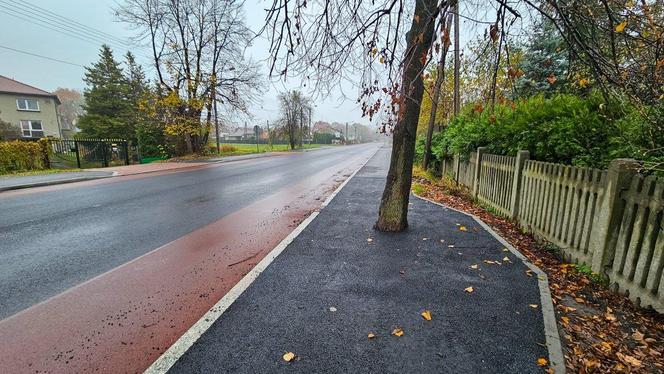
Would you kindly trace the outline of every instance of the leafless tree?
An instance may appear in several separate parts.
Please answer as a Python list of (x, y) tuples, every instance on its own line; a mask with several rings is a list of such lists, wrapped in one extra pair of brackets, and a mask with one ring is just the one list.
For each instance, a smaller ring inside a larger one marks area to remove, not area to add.
[(302, 146), (302, 140), (304, 136), (308, 131), (309, 118), (312, 112), (312, 106), (310, 100), (303, 95), (300, 91), (294, 90), (279, 95), (279, 101), (282, 118), (280, 120), (288, 138), (291, 149), (295, 149), (297, 145)]
[(219, 103), (225, 110), (246, 112), (248, 104), (254, 99), (260, 83), (256, 65), (244, 58), (244, 52), (253, 35), (244, 23), (243, 0), (126, 0), (116, 11), (119, 19), (129, 23), (139, 31), (141, 40), (149, 44), (158, 81), (166, 95), (175, 95), (181, 99), (178, 103), (177, 114), (191, 119), (191, 126), (182, 130), (189, 151), (198, 151), (207, 144), (215, 103)]

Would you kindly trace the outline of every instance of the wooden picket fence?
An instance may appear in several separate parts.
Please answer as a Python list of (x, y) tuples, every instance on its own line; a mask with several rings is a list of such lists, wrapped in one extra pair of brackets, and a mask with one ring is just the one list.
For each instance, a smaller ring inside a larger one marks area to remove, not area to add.
[(636, 304), (664, 312), (664, 179), (651, 176), (644, 177), (637, 172), (639, 165), (635, 160), (615, 159), (607, 170), (578, 167), (529, 160), (528, 151), (520, 151), (516, 157), (486, 154), (482, 147), (471, 155), (442, 160), (442, 172), (471, 189), (474, 198), (497, 213), (514, 220), (538, 238), (558, 246), (567, 260), (590, 266), (594, 272), (605, 275), (614, 289), (627, 295)]

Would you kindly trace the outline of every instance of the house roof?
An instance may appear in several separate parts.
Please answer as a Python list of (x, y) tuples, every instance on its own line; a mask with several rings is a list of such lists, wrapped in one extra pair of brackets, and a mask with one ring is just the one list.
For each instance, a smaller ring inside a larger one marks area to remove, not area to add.
[(9, 93), (27, 95), (40, 96), (44, 96), (54, 98), (56, 102), (61, 103), (55, 94), (37, 88), (17, 81), (4, 76), (0, 75), (0, 93)]

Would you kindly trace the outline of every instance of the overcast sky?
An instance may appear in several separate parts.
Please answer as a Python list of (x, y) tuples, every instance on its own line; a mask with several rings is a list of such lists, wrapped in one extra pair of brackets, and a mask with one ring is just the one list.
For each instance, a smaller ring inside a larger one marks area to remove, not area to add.
[[(51, 92), (58, 87), (74, 88), (82, 91), (85, 85), (82, 80), (84, 72), (83, 66), (87, 66), (96, 61), (101, 42), (110, 43), (118, 59), (127, 52), (127, 48), (113, 39), (94, 33), (100, 31), (124, 40), (132, 36), (134, 32), (124, 24), (116, 21), (111, 10), (117, 1), (111, 0), (0, 0), (0, 74)], [(357, 90), (351, 83), (345, 83), (342, 90), (349, 99), (344, 100), (340, 91), (333, 92), (331, 96), (316, 102), (314, 121), (323, 120), (330, 122), (357, 122), (369, 124), (368, 120), (361, 117), (361, 111), (356, 103)], [(279, 116), (276, 98), (279, 92), (299, 87), (299, 79), (290, 79), (286, 82), (270, 81), (260, 103), (251, 108), (255, 121), (262, 124), (267, 120), (274, 121)], [(247, 25), (256, 32), (263, 24), (265, 13), (262, 8), (266, 1), (247, 1), (245, 8)], [(72, 31), (68, 35), (51, 29), (62, 29), (63, 21), (56, 19), (59, 14), (92, 29), (85, 37)], [(247, 52), (247, 57), (258, 62), (267, 59), (266, 41), (258, 38)], [(144, 51), (132, 50), (151, 76), (150, 62)], [(6, 49), (11, 48), (64, 61), (58, 62)], [(47, 11), (37, 11), (30, 5), (35, 5)], [(43, 20), (46, 25), (31, 21), (33, 19)], [(267, 78), (266, 63), (261, 64)], [(85, 40), (87, 36), (95, 41)]]

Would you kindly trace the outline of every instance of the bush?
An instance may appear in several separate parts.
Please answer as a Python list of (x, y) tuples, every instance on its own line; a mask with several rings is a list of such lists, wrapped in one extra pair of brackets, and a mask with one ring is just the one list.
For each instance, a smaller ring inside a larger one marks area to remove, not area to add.
[(37, 142), (25, 141), (20, 141), (0, 142), (0, 174), (4, 174), (25, 171), (45, 169), (49, 167), (48, 160), (48, 140), (43, 139)]
[(238, 149), (237, 147), (230, 145), (221, 145), (220, 150), (223, 154), (224, 153), (236, 152)]
[[(468, 155), (479, 147), (486, 147), (489, 153), (508, 155), (514, 155), (520, 150), (529, 150), (532, 159), (543, 161), (601, 168), (606, 167), (612, 159), (620, 157), (631, 157), (643, 160), (643, 152), (639, 152), (639, 140), (635, 138), (643, 127), (644, 119), (630, 106), (618, 101), (606, 104), (600, 94), (592, 94), (586, 97), (568, 94), (558, 94), (547, 98), (541, 95), (534, 96), (516, 101), (497, 105), (493, 113), (475, 105), (467, 105), (458, 116), (454, 118), (443, 132), (435, 135), (432, 142), (433, 160), (438, 161), (457, 153), (463, 156)], [(419, 138), (416, 149), (418, 159), (422, 158), (424, 140)]]

